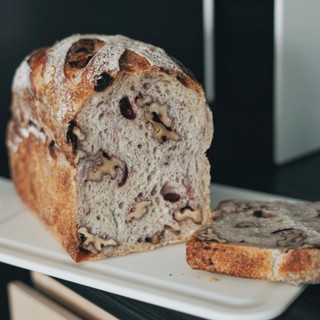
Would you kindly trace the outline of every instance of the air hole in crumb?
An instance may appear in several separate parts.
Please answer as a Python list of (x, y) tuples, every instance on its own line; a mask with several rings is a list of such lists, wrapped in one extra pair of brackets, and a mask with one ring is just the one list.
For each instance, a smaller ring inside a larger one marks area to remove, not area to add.
[(161, 94), (161, 90), (159, 86), (157, 85), (156, 84), (155, 88), (158, 94)]
[(154, 147), (153, 152), (153, 154), (156, 154), (158, 149), (156, 148), (158, 147)]
[(192, 123), (194, 118), (191, 114), (188, 120), (189, 123)]
[(98, 118), (100, 122), (104, 117), (105, 115), (105, 112), (101, 112), (103, 113), (100, 113), (99, 117)]
[(143, 130), (143, 125), (141, 125), (143, 124), (139, 125), (139, 129), (142, 130)]
[(96, 218), (99, 222), (101, 219), (101, 215), (97, 215)]
[(159, 205), (160, 205), (160, 198), (158, 196), (155, 200), (156, 204)]
[(168, 96), (169, 95), (171, 94), (171, 91), (167, 89), (165, 92)]
[(147, 178), (147, 180), (149, 183), (152, 179), (152, 175), (150, 173)]
[(154, 196), (156, 194), (158, 190), (157, 189), (157, 185), (155, 185), (152, 190), (151, 192), (151, 196)]
[(55, 148), (55, 142), (56, 141), (52, 140), (49, 145), (49, 150), (52, 157), (54, 158), (56, 157)]
[(178, 183), (180, 183), (180, 177), (175, 177), (175, 181)]
[(124, 205), (124, 202), (120, 202), (118, 206), (120, 208), (118, 209), (123, 209)]
[(137, 145), (138, 149), (141, 149), (143, 147), (141, 146), (143, 145), (139, 144)]
[(143, 88), (146, 90), (149, 90), (151, 87), (151, 83), (150, 83), (147, 82), (143, 84)]

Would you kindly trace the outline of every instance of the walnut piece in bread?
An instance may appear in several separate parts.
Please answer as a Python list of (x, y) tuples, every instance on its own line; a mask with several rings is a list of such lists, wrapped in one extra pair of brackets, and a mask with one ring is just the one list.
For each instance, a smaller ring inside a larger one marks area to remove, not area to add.
[(311, 203), (272, 201), (238, 201), (228, 200), (220, 203), (213, 213), (213, 222), (200, 228), (186, 243), (186, 256), (188, 264), (194, 269), (199, 269), (212, 272), (242, 277), (278, 281), (285, 281), (293, 284), (308, 283), (320, 283), (320, 202)]
[(209, 163), (205, 154), (211, 143), (213, 131), (212, 117), (201, 86), (182, 65), (159, 48), (123, 36), (85, 35), (74, 35), (55, 44), (51, 47), (37, 50), (25, 59), (16, 72), (13, 84), (12, 117), (8, 127), (7, 141), (12, 176), (17, 192), (28, 207), (57, 237), (67, 251), (75, 261), (92, 260), (152, 249), (160, 246), (184, 241), (201, 225), (210, 220)]

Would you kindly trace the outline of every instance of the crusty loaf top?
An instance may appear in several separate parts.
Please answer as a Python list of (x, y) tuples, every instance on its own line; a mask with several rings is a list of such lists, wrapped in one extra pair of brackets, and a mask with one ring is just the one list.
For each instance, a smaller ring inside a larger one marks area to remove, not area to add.
[(275, 201), (233, 201), (230, 200), (221, 202), (214, 211), (213, 223), (203, 228), (196, 233), (196, 239), (203, 241), (238, 244), (239, 245), (250, 245), (268, 248), (281, 248), (320, 247), (320, 202), (310, 203), (306, 203)]
[[(165, 53), (165, 51), (157, 47), (119, 35), (111, 36), (89, 34), (91, 35), (74, 35), (56, 43), (52, 47), (39, 49), (26, 57), (17, 70), (13, 82), (13, 93), (12, 112), (18, 124), (31, 120), (44, 130), (47, 135), (54, 134), (54, 139), (58, 144), (63, 145), (68, 124), (80, 111), (84, 104), (92, 95), (97, 94), (110, 88), (114, 81), (133, 72), (140, 72), (148, 70), (164, 72), (171, 75), (186, 86), (204, 96), (202, 88), (183, 65)], [(9, 140), (13, 146), (15, 139), (9, 136)]]

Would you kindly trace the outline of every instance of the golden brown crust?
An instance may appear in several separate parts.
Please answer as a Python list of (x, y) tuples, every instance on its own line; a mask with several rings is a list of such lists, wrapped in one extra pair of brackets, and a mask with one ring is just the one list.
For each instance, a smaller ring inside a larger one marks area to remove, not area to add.
[(140, 71), (150, 69), (151, 67), (150, 63), (143, 57), (142, 57), (138, 54), (133, 52), (133, 51), (126, 49), (119, 59), (119, 65), (120, 71), (129, 72)]
[[(66, 160), (63, 153), (56, 148), (54, 157), (50, 155), (48, 140), (45, 144), (31, 133), (29, 137), (25, 138), (16, 152), (9, 152), (12, 177), (17, 192), (24, 202), (29, 208), (40, 220), (61, 242), (66, 251), (75, 259), (78, 254), (79, 240), (77, 235), (76, 222), (75, 218), (77, 207), (77, 194), (75, 182), (75, 177), (76, 171)], [(12, 122), (9, 127), (8, 134), (9, 136), (13, 134), (14, 127)]]
[(195, 238), (193, 238), (187, 241), (187, 261), (193, 269), (198, 269), (235, 276), (253, 278), (258, 279), (262, 279), (266, 277), (271, 278), (272, 261), (270, 256), (271, 252), (267, 248), (257, 252), (257, 250), (251, 247), (239, 246), (228, 244), (224, 244), (216, 242), (208, 242), (200, 241)]
[(308, 283), (320, 283), (319, 267), (320, 261), (320, 252), (318, 248), (295, 248), (291, 249), (283, 248), (260, 248), (252, 246), (236, 245), (227, 243), (211, 242), (202, 241), (193, 236), (186, 243), (186, 258), (187, 262), (192, 268), (217, 273), (247, 278), (271, 280), (272, 281), (285, 281), (293, 284)]
[(315, 284), (320, 282), (319, 266), (320, 264), (320, 253), (319, 248), (303, 248), (299, 249), (292, 249), (282, 255), (279, 262), (278, 269), (276, 276), (277, 279), (294, 283), (298, 283), (302, 282)]

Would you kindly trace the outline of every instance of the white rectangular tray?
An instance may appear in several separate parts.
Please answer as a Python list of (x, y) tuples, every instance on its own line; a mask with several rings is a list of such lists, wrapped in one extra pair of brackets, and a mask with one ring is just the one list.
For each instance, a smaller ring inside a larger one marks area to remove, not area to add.
[[(131, 254), (123, 257), (118, 257), (96, 262), (74, 263), (64, 251), (60, 245), (24, 207), (15, 193), (12, 182), (0, 178), (0, 261), (70, 281), (139, 300), (171, 309), (210, 319), (270, 319), (282, 313), (299, 295), (305, 287), (257, 280), (244, 279), (213, 274), (201, 271), (192, 270), (185, 261), (185, 244), (174, 245), (147, 252)], [(218, 185), (212, 185), (213, 206), (222, 199), (267, 199), (279, 197)]]

